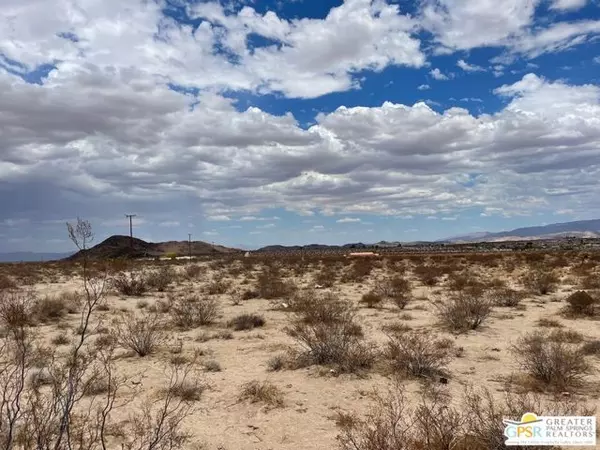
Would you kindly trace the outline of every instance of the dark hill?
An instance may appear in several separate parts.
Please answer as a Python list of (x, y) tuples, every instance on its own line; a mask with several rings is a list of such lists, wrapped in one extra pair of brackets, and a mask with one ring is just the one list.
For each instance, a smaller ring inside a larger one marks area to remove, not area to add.
[[(123, 236), (116, 235), (108, 238), (104, 241), (87, 250), (88, 257), (95, 260), (125, 258), (129, 259), (147, 257), (159, 257), (174, 253), (178, 256), (187, 256), (189, 251), (189, 243), (186, 241), (174, 241), (155, 243), (148, 242), (135, 238), (131, 239), (127, 236)], [(202, 241), (191, 241), (191, 252), (192, 256), (202, 256), (228, 254), (240, 252), (240, 250), (216, 245), (212, 245)], [(68, 260), (76, 260), (82, 258), (82, 252), (80, 251), (69, 257)]]

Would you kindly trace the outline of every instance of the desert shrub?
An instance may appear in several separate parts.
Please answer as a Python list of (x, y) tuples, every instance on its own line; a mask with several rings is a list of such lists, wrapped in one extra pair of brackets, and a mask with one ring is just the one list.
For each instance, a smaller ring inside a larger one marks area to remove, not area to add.
[(208, 360), (203, 363), (203, 367), (206, 372), (218, 372), (222, 371), (222, 367), (221, 366), (217, 361), (213, 360)]
[(35, 303), (33, 312), (38, 320), (42, 322), (49, 322), (58, 321), (66, 315), (67, 307), (63, 298), (59, 296), (54, 297), (52, 296), (45, 296), (45, 297), (38, 299)]
[(443, 373), (446, 365), (450, 360), (451, 350), (453, 346), (453, 342), (448, 339), (442, 339), (429, 332), (408, 331), (400, 333), (394, 333), (390, 335), (385, 354), (394, 373), (402, 374), (406, 376), (423, 377), (429, 377)]
[(0, 290), (12, 289), (16, 289), (17, 285), (16, 284), (12, 278), (4, 274), (0, 274)]
[(474, 274), (468, 272), (458, 273), (454, 272), (449, 274), (448, 281), (448, 287), (450, 290), (459, 292), (464, 290), (468, 288), (482, 288), (483, 284), (478, 280)]
[[(575, 398), (547, 401), (534, 394), (520, 394), (507, 393), (503, 401), (497, 401), (488, 390), (476, 391), (468, 387), (456, 407), (450, 403), (450, 399), (439, 390), (429, 389), (422, 394), (416, 405), (408, 400), (402, 386), (397, 386), (385, 395), (375, 393), (375, 401), (365, 417), (359, 417), (356, 413), (338, 412), (334, 419), (340, 431), (338, 441), (341, 450), (506, 450), (503, 419), (509, 418), (520, 419), (524, 413), (534, 411), (541, 415), (593, 415), (594, 410)], [(538, 450), (557, 447), (528, 446), (514, 448), (523, 450), (527, 449)]]
[(279, 371), (285, 368), (287, 363), (287, 359), (285, 355), (276, 355), (272, 357), (267, 361), (267, 370), (270, 371)]
[(26, 327), (35, 325), (34, 315), (33, 313), (36, 301), (35, 293), (17, 290), (9, 290), (5, 291), (0, 291), (0, 324), (9, 330), (13, 331), (22, 329)]
[(392, 324), (387, 324), (383, 326), (382, 325), (382, 329), (385, 333), (390, 334), (394, 334), (399, 335), (408, 331), (413, 330), (411, 329), (413, 328), (406, 324), (402, 323), (390, 323)]
[(524, 296), (522, 293), (512, 289), (508, 288), (504, 288), (502, 289), (497, 289), (493, 290), (489, 293), (489, 297), (495, 306), (508, 307), (518, 307)]
[(574, 330), (556, 329), (548, 333), (548, 339), (555, 342), (561, 342), (573, 344), (574, 343), (580, 343), (584, 341), (585, 337), (580, 333)]
[(259, 315), (253, 314), (242, 314), (230, 320), (227, 325), (237, 331), (244, 330), (250, 330), (254, 328), (261, 327), (265, 325), (265, 321), (264, 317)]
[(348, 269), (342, 276), (341, 281), (345, 283), (352, 282), (363, 282), (371, 273), (374, 267), (374, 262), (369, 258), (361, 258), (353, 261), (353, 262)]
[(409, 408), (403, 390), (399, 389), (390, 392), (387, 396), (376, 395), (375, 404), (364, 419), (348, 413), (339, 413), (336, 422), (341, 431), (338, 440), (341, 450), (409, 450), (413, 423)]
[(71, 342), (65, 334), (59, 334), (51, 339), (51, 343), (56, 346), (66, 345)]
[(119, 294), (130, 296), (142, 296), (147, 291), (148, 287), (147, 279), (143, 274), (132, 272), (128, 274), (124, 273), (117, 274), (112, 280), (112, 284)]
[(399, 309), (403, 309), (407, 306), (411, 299), (410, 295), (411, 289), (409, 281), (400, 276), (395, 276), (379, 280), (375, 285), (374, 292), (383, 297), (393, 302)]
[(587, 355), (591, 355), (600, 356), (600, 340), (592, 340), (582, 345), (581, 350), (583, 354)]
[(598, 300), (594, 298), (585, 291), (577, 291), (569, 296), (566, 300), (568, 305), (566, 311), (567, 314), (575, 316), (594, 316), (596, 307), (599, 303)]
[[(531, 393), (517, 393), (507, 392), (502, 401), (495, 400), (493, 395), (487, 390), (478, 391), (468, 388), (463, 396), (463, 408), (464, 416), (467, 420), (464, 425), (468, 446), (463, 450), (502, 450), (506, 449), (503, 420), (509, 418), (520, 419), (524, 413), (534, 411), (541, 415), (548, 416), (581, 415), (585, 416), (594, 415), (593, 410), (575, 396), (564, 398), (555, 398), (547, 400), (539, 394)], [(512, 448), (526, 450), (540, 450), (559, 447), (525, 446), (517, 446)]]
[(315, 274), (314, 279), (314, 284), (318, 285), (325, 288), (328, 288), (333, 286), (337, 278), (337, 274), (333, 267), (325, 265), (320, 271)]
[(435, 304), (440, 321), (450, 329), (456, 331), (461, 331), (474, 330), (480, 327), (490, 314), (492, 310), (492, 306), (490, 301), (482, 296), (466, 294), (459, 294), (443, 302)]
[(542, 318), (537, 321), (537, 326), (541, 327), (550, 328), (562, 328), (563, 326), (560, 322), (554, 319), (544, 318)]
[(449, 405), (447, 400), (437, 392), (422, 396), (416, 407), (411, 407), (401, 386), (383, 396), (377, 393), (375, 404), (364, 419), (345, 413), (339, 413), (336, 422), (341, 431), (338, 440), (342, 450), (473, 450), (466, 445), (465, 414), (460, 410)]
[(231, 284), (230, 282), (224, 279), (216, 279), (218, 280), (213, 280), (208, 283), (206, 287), (206, 291), (209, 295), (213, 295), (226, 294)]
[(541, 270), (542, 269), (533, 269), (522, 276), (522, 284), (528, 289), (538, 294), (545, 295), (554, 291), (559, 280), (557, 276), (554, 272)]
[[(82, 303), (83, 297), (81, 293), (76, 291), (62, 292), (60, 296), (64, 303), (67, 314), (76, 314), (80, 311)], [(97, 304), (96, 309), (99, 311), (106, 311), (110, 309), (106, 304), (106, 302), (102, 301)]]
[(421, 282), (426, 286), (433, 286), (437, 285), (440, 279), (444, 274), (443, 269), (439, 267), (426, 265), (419, 265), (413, 269), (414, 273)]
[(55, 378), (49, 370), (45, 368), (35, 370), (31, 371), (29, 378), (29, 383), (32, 388), (37, 389), (44, 386), (50, 386), (56, 382)]
[(146, 314), (139, 317), (131, 314), (125, 314), (118, 318), (116, 322), (115, 334), (118, 344), (126, 348), (134, 351), (138, 356), (143, 357), (152, 354), (156, 349), (164, 340), (165, 336), (164, 332), (165, 326), (164, 322), (155, 314)]
[(259, 297), (266, 299), (273, 299), (282, 298), (291, 295), (296, 290), (295, 286), (291, 283), (283, 280), (279, 271), (271, 268), (267, 268), (258, 275), (256, 288), (259, 295)]
[(173, 384), (168, 388), (168, 392), (172, 397), (180, 399), (187, 402), (195, 402), (200, 400), (203, 393), (207, 388), (207, 385), (196, 380), (189, 379), (185, 379)]
[(252, 403), (263, 403), (272, 407), (282, 407), (284, 404), (284, 398), (283, 393), (277, 386), (266, 380), (262, 382), (255, 380), (244, 384), (241, 389), (239, 397), (240, 401), (249, 401)]
[(297, 293), (289, 299), (288, 309), (296, 314), (296, 319), (306, 323), (330, 323), (348, 320), (355, 316), (350, 301), (343, 300), (333, 293), (324, 293), (312, 290), (306, 290)]
[(175, 272), (172, 267), (168, 266), (162, 266), (161, 268), (150, 273), (147, 279), (147, 283), (149, 288), (155, 290), (159, 292), (164, 292), (169, 286), (169, 285), (175, 281), (177, 277)]
[(580, 285), (583, 289), (600, 289), (600, 274), (596, 272), (586, 273), (581, 276)]
[(136, 307), (139, 309), (143, 309), (147, 308), (149, 304), (148, 303), (146, 300), (140, 300), (136, 303)]
[(383, 298), (378, 294), (372, 291), (371, 291), (362, 295), (361, 300), (360, 298), (360, 303), (366, 304), (368, 308), (373, 308), (380, 305), (383, 300)]
[(110, 382), (105, 376), (92, 376), (92, 378), (86, 382), (83, 388), (83, 396), (94, 396), (107, 393), (111, 389)]
[(216, 299), (209, 297), (202, 297), (194, 295), (188, 295), (173, 301), (169, 309), (173, 322), (176, 326), (185, 329), (195, 328), (202, 325), (207, 325), (212, 323), (218, 318), (219, 312), (219, 306)]
[(248, 300), (253, 299), (261, 297), (260, 296), (259, 292), (255, 290), (248, 289), (243, 292), (241, 297), (243, 301), (244, 300)]
[(298, 365), (333, 365), (343, 372), (356, 372), (368, 368), (372, 365), (374, 356), (370, 347), (363, 342), (364, 337), (360, 326), (355, 320), (354, 311), (350, 303), (331, 295), (321, 297), (325, 301), (318, 301), (319, 297), (311, 297), (297, 310), (291, 326), (285, 331), (300, 344), (302, 350), (296, 355), (296, 361)]
[(205, 271), (203, 267), (196, 264), (190, 264), (186, 266), (185, 267), (184, 271), (186, 276), (190, 279), (195, 279), (199, 277), (199, 275)]
[(590, 370), (589, 366), (581, 349), (574, 348), (568, 344), (551, 340), (547, 334), (538, 332), (532, 332), (521, 337), (511, 350), (520, 367), (535, 380), (557, 389), (564, 389), (578, 384)]

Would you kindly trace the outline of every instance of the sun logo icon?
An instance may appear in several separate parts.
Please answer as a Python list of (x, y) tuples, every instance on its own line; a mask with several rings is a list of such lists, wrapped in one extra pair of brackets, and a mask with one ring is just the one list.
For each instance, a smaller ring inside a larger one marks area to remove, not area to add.
[(514, 425), (518, 426), (521, 425), (525, 425), (542, 421), (542, 419), (539, 419), (537, 415), (534, 413), (528, 413), (530, 412), (523, 414), (521, 419), (520, 421), (504, 420), (503, 419), (504, 424), (509, 425)]
[(515, 421), (506, 419), (502, 420), (505, 426), (504, 434), (509, 440), (514, 439), (523, 439), (538, 438), (542, 436), (542, 427), (538, 425), (534, 425), (543, 421), (534, 413), (528, 412), (523, 414), (520, 421)]

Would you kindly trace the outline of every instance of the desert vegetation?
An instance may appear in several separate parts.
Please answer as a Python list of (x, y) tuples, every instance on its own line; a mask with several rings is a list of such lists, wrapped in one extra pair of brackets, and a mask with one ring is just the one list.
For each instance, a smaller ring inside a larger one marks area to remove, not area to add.
[[(0, 264), (0, 444), (7, 449), (255, 449), (260, 448), (370, 450), (504, 449), (502, 418), (519, 418), (523, 412), (597, 414), (600, 395), (600, 256), (573, 252), (540, 253), (524, 251), (493, 254), (403, 254), (357, 259), (336, 255), (231, 256), (182, 261), (81, 260), (42, 264)], [(68, 227), (68, 234), (79, 249), (89, 248), (93, 234), (89, 222), (80, 221)]]

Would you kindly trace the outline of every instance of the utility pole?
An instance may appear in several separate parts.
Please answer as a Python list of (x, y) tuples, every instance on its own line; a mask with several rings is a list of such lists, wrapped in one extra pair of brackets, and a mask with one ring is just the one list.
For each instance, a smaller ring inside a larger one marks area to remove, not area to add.
[(135, 215), (137, 214), (125, 214), (125, 216), (129, 218), (130, 234), (130, 247), (134, 248), (133, 247), (133, 242), (132, 223), (132, 218), (137, 216)]
[(191, 262), (192, 257), (191, 244), (191, 233), (188, 233), (188, 241), (189, 259)]

